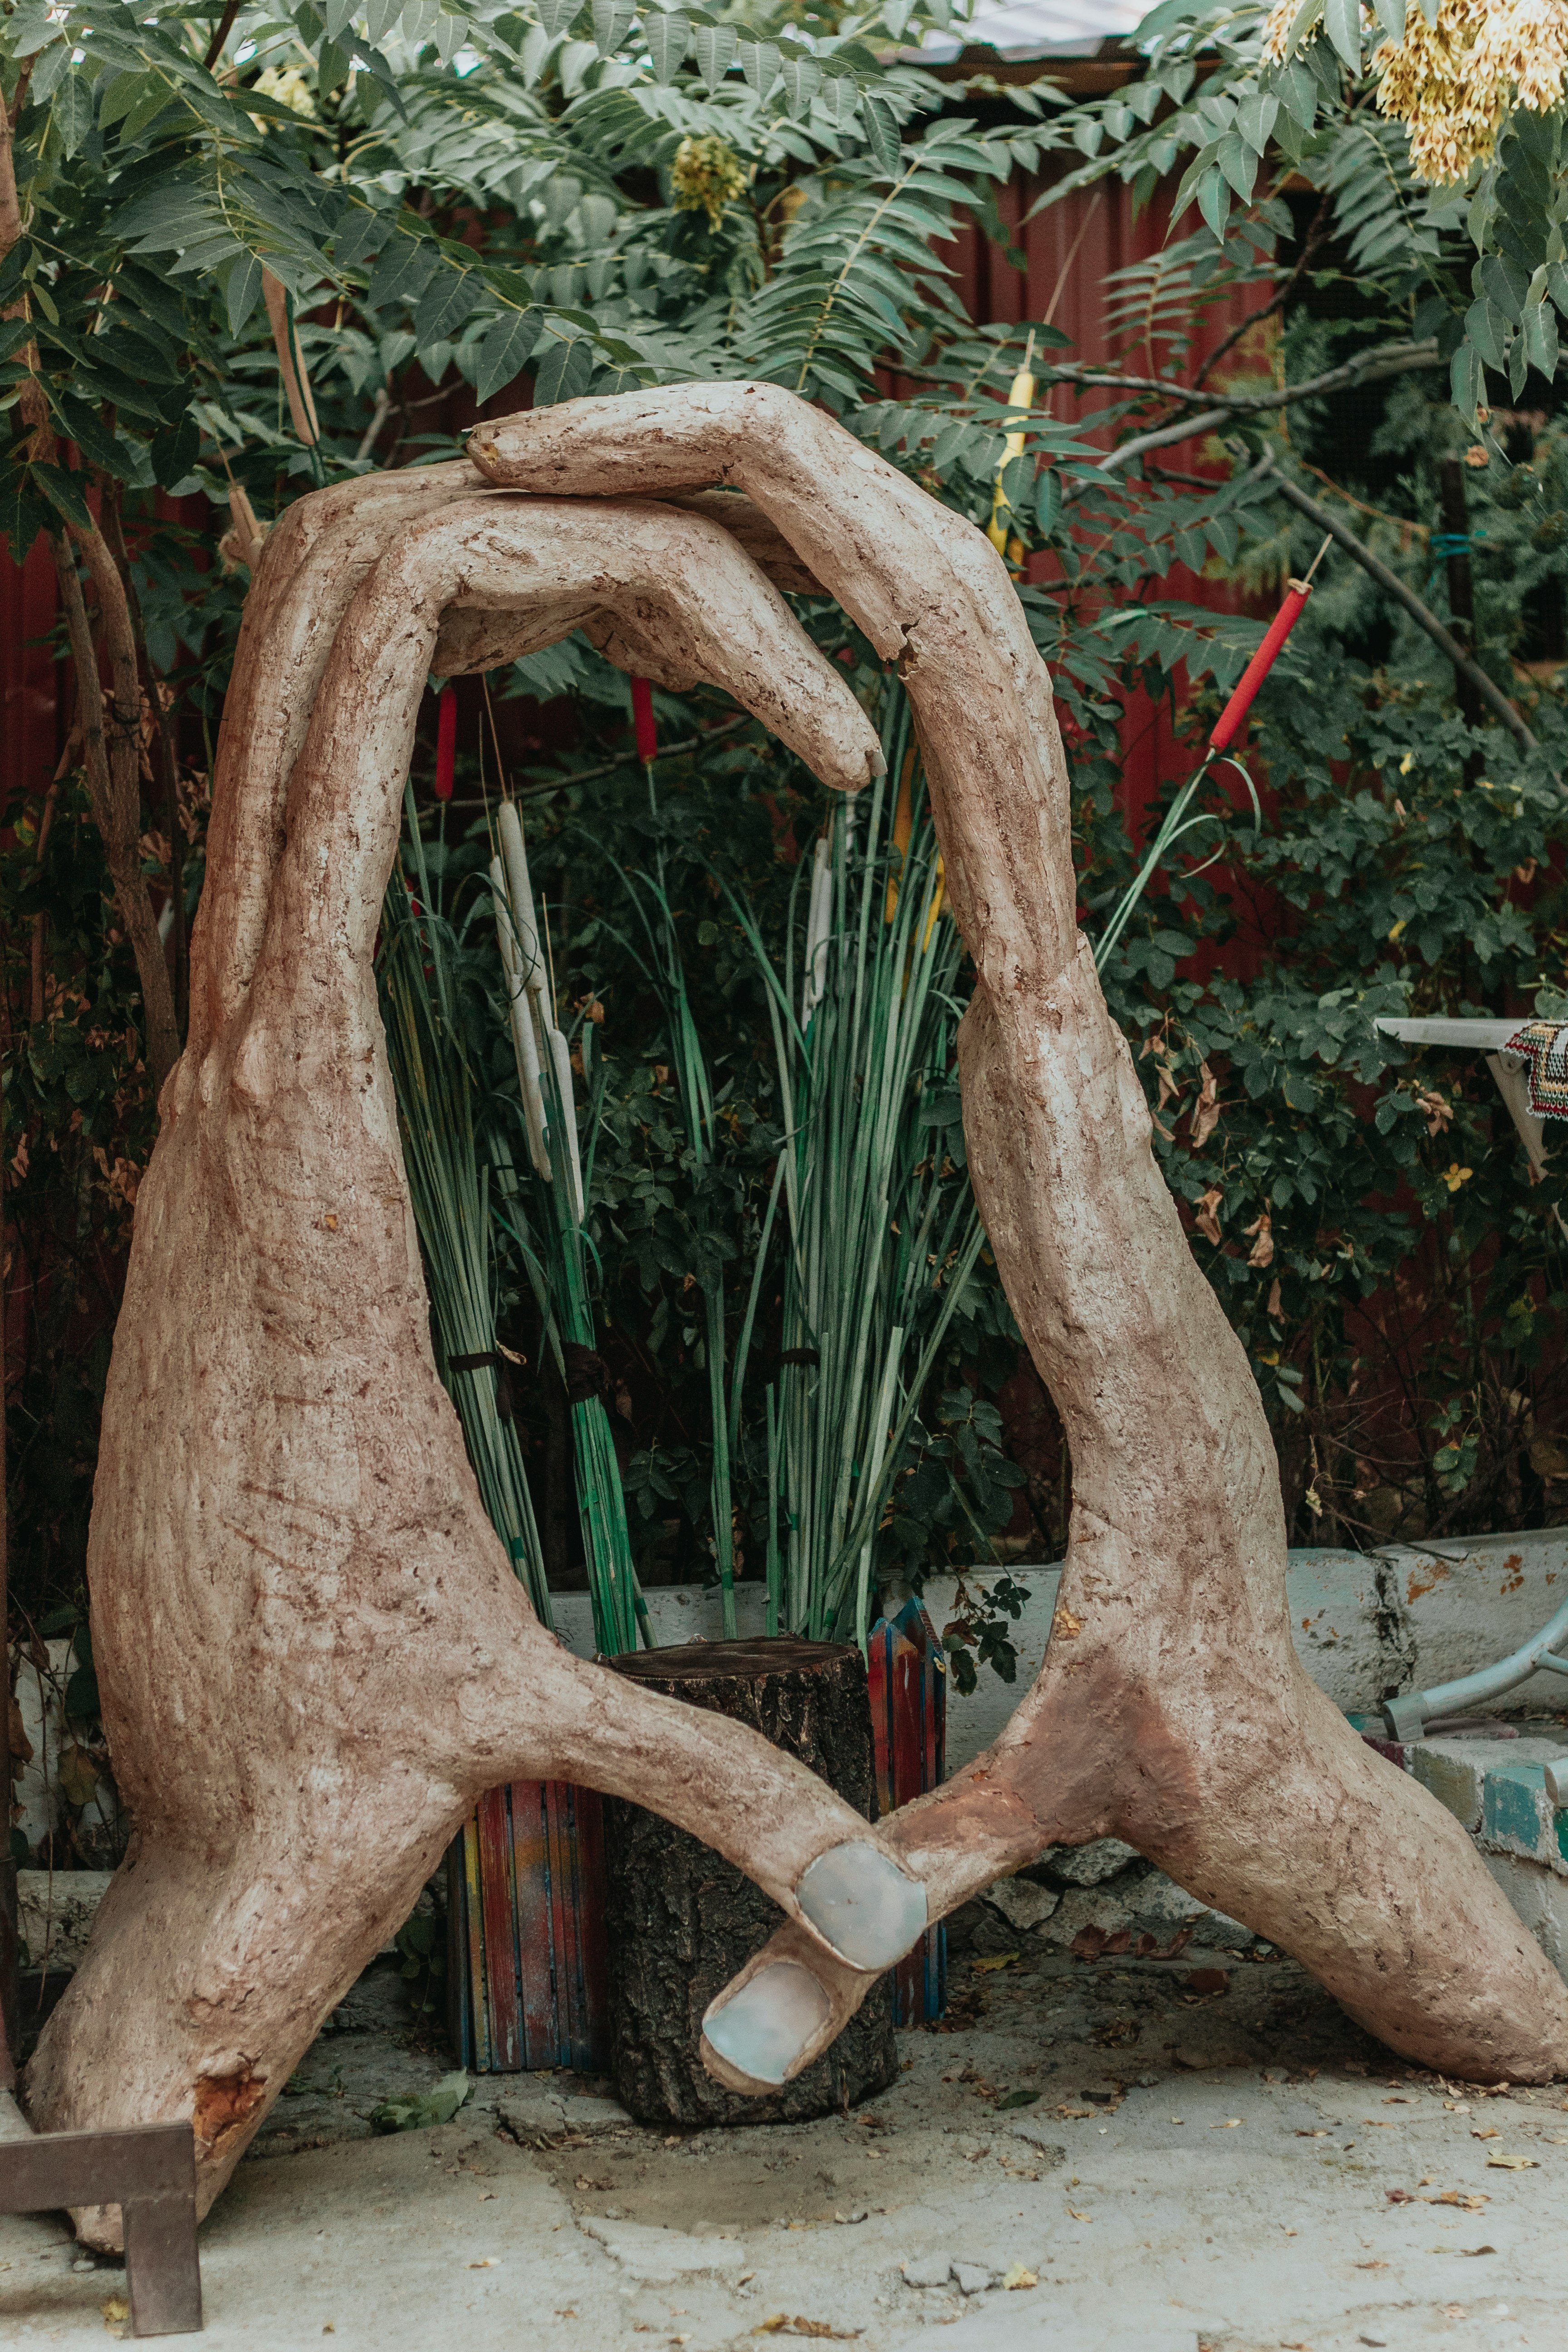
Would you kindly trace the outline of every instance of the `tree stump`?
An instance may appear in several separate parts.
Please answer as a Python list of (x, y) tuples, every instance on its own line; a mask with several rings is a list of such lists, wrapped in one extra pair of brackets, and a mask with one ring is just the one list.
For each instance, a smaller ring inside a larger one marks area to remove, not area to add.
[[(727, 2091), (704, 2069), (699, 2054), (703, 2016), (712, 1999), (779, 1927), (778, 1907), (739, 1871), (698, 1839), (630, 1801), (609, 1801), (605, 1807), (612, 2051), (617, 2096), (640, 2122), (687, 2126), (808, 2120), (847, 2106), (886, 2087), (897, 2072), (890, 1979), (883, 1977), (832, 2047), (775, 2095), (759, 2099)], [(855, 1648), (779, 1636), (686, 1645), (618, 1658), (614, 1668), (646, 1687), (745, 1724), (812, 1769), (868, 1821), (876, 1819), (871, 1726), (864, 1663)]]

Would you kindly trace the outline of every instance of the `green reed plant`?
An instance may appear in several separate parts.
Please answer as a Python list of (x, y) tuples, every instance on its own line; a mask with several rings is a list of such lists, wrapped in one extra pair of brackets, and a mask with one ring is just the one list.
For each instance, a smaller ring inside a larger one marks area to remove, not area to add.
[[(605, 1377), (595, 1338), (584, 1226), (586, 1187), (579, 1144), (570, 1045), (558, 1022), (550, 980), (547, 929), (532, 888), (521, 824), (514, 803), (503, 800), (496, 815), (499, 851), (489, 863), (490, 889), (532, 1182), (519, 1175), (506, 1136), (498, 1129), (490, 1140), (498, 1189), (494, 1213), (519, 1250), (542, 1316), (543, 1336), (570, 1398), (576, 1485), (597, 1649), (604, 1655), (621, 1654), (654, 1639), (636, 1573), (618, 1465), (602, 1392)], [(592, 1028), (585, 1023), (581, 1034), (584, 1080), (590, 1085), (589, 1136), (593, 1136), (597, 1087), (591, 1075)]]
[(491, 1175), (470, 1026), (472, 984), (462, 967), (472, 961), (463, 935), (437, 908), (412, 793), (408, 794), (408, 856), (417, 882), (415, 895), (401, 857), (385, 895), (377, 974), (410, 1194), (426, 1264), (439, 1372), (457, 1407), (482, 1501), (543, 1623), (553, 1623), (542, 1549), (516, 1426), (510, 1415), (496, 1327), (499, 1293), (498, 1231), (491, 1211)]
[(904, 691), (895, 680), (886, 688), (881, 731), (887, 774), (837, 808), (812, 858), (804, 910), (798, 877), (781, 973), (746, 907), (731, 896), (766, 984), (787, 1131), (780, 1156), (786, 1229), (782, 1360), (777, 1388), (766, 1400), (770, 1482), (784, 1517), (784, 1542), (769, 1528), (769, 1622), (816, 1638), (866, 1639), (873, 1611), (876, 1546), (925, 1388), (985, 1238), (966, 1178), (942, 1148), (942, 1127), (951, 1111), (962, 943), (945, 906), (942, 867)]

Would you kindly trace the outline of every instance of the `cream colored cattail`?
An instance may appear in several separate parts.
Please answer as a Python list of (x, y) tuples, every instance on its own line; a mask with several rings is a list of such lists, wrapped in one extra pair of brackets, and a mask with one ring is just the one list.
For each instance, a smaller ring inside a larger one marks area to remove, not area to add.
[(826, 834), (816, 845), (809, 903), (800, 1026), (804, 1031), (826, 991), (828, 945), (832, 928), (833, 881), (831, 844)]
[(520, 945), (518, 922), (510, 903), (508, 880), (502, 860), (498, 855), (490, 860), (489, 873), (495, 906), (499, 946), (506, 982), (510, 1018), (531, 1160), (537, 1172), (547, 1181), (552, 1179), (548, 1146), (548, 1123), (542, 1086), (539, 1050)]

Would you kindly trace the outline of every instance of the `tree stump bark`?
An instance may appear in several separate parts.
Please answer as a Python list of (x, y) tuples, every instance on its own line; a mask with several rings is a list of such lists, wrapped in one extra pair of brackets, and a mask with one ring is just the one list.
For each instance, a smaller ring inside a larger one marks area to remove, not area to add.
[[(612, 1800), (605, 1805), (612, 2059), (618, 2098), (644, 2124), (697, 2125), (804, 2121), (843, 2109), (885, 2088), (897, 2073), (890, 1979), (884, 1976), (832, 2046), (775, 2095), (760, 2100), (726, 2089), (703, 2067), (700, 2056), (702, 2021), (709, 2004), (777, 1927), (778, 1909), (753, 1883), (700, 1840), (634, 1803)], [(688, 1644), (618, 1659), (615, 1670), (648, 1688), (746, 1725), (810, 1768), (865, 1819), (877, 1818), (871, 1727), (865, 1664), (854, 1647), (778, 1637)]]

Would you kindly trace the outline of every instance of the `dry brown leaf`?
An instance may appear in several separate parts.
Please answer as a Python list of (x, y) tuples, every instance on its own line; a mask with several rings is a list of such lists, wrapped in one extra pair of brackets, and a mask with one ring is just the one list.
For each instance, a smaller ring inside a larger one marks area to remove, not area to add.
[(1006, 1953), (977, 1959), (972, 1964), (978, 1972), (993, 1972), (1001, 1970), (1018, 1959), (1020, 1956), (1017, 1948)]
[(1005, 2289), (1014, 2291), (1026, 2290), (1037, 2286), (1038, 2283), (1037, 2274), (1021, 2263), (1016, 2261), (1004, 2274), (1001, 2284)]
[(1271, 1219), (1268, 1211), (1262, 1211), (1252, 1224), (1244, 1229), (1245, 1235), (1257, 1237), (1247, 1262), (1250, 1268), (1265, 1270), (1273, 1263), (1274, 1246), (1271, 1231)]
[(1194, 1221), (1199, 1232), (1212, 1243), (1217, 1245), (1222, 1239), (1217, 1213), (1223, 1201), (1223, 1189), (1210, 1186), (1201, 1197), (1194, 1212)]
[(1200, 1065), (1201, 1088), (1199, 1099), (1192, 1117), (1191, 1127), (1191, 1149), (1201, 1151), (1219, 1122), (1222, 1110), (1217, 1099), (1217, 1083), (1205, 1061)]
[(1521, 2170), (1529, 2168), (1539, 2168), (1539, 2160), (1522, 2155), (1510, 2154), (1500, 2151), (1495, 2151), (1489, 2154), (1487, 2161), (1489, 2168), (1501, 2168), (1512, 2170)]

